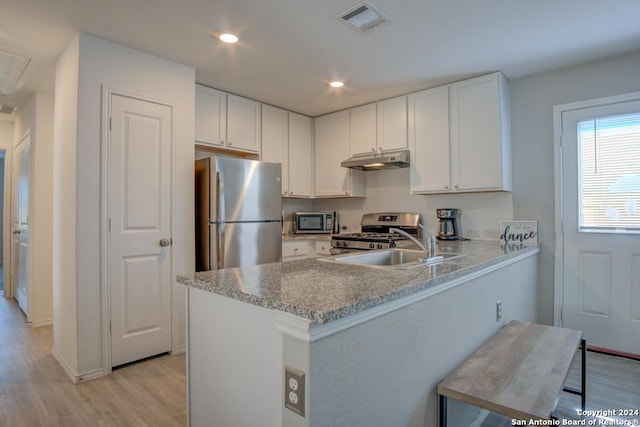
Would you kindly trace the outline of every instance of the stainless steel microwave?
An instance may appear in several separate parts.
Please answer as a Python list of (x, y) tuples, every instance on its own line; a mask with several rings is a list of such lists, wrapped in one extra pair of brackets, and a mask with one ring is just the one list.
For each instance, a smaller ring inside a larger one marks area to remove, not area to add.
[(323, 211), (321, 212), (294, 212), (292, 216), (292, 229), (294, 234), (331, 234), (334, 226), (334, 213)]

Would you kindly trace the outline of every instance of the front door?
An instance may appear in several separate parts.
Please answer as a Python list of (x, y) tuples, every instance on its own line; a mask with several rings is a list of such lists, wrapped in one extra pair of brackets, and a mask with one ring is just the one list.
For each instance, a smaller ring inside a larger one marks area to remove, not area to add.
[(111, 129), (110, 134), (108, 183), (109, 227), (109, 280), (111, 296), (111, 334), (112, 366), (116, 366), (171, 350), (171, 197), (172, 137), (172, 108), (166, 105), (114, 94), (111, 98)]
[(11, 282), (12, 292), (16, 299), (20, 308), (28, 318), (28, 277), (29, 249), (28, 245), (29, 229), (29, 204), (31, 157), (31, 133), (29, 132), (19, 143), (14, 150), (12, 163), (13, 167), (12, 174), (12, 196), (11, 219), (12, 240), (11, 255)]
[(619, 102), (562, 112), (562, 220), (564, 252), (562, 278), (564, 291), (562, 313), (563, 326), (583, 331), (589, 345), (617, 352), (640, 355), (640, 101)]

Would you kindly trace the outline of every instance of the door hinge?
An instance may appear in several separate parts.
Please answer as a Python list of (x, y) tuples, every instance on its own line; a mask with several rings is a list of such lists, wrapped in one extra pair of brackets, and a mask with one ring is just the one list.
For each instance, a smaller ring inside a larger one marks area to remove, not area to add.
[(110, 116), (109, 121), (109, 131), (113, 130), (112, 129), (112, 119)]
[(560, 320), (562, 321), (564, 320), (563, 311), (563, 307), (561, 307), (560, 310)]

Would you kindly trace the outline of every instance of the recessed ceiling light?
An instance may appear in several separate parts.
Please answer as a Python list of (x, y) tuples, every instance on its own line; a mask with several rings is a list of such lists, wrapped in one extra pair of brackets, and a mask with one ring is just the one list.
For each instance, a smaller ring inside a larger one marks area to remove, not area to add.
[(329, 83), (330, 86), (335, 88), (339, 88), (344, 86), (344, 83), (340, 81), (333, 81)]
[(237, 42), (238, 41), (238, 37), (236, 35), (229, 33), (224, 33), (219, 36), (219, 38), (220, 40), (226, 43), (232, 44)]

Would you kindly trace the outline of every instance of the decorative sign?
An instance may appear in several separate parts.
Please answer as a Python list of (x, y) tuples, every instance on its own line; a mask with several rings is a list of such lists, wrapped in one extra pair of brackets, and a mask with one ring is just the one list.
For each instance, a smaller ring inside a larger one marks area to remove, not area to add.
[(533, 220), (520, 221), (516, 220), (512, 220), (510, 221), (500, 221), (500, 240), (506, 243), (538, 243), (537, 232), (537, 221)]

